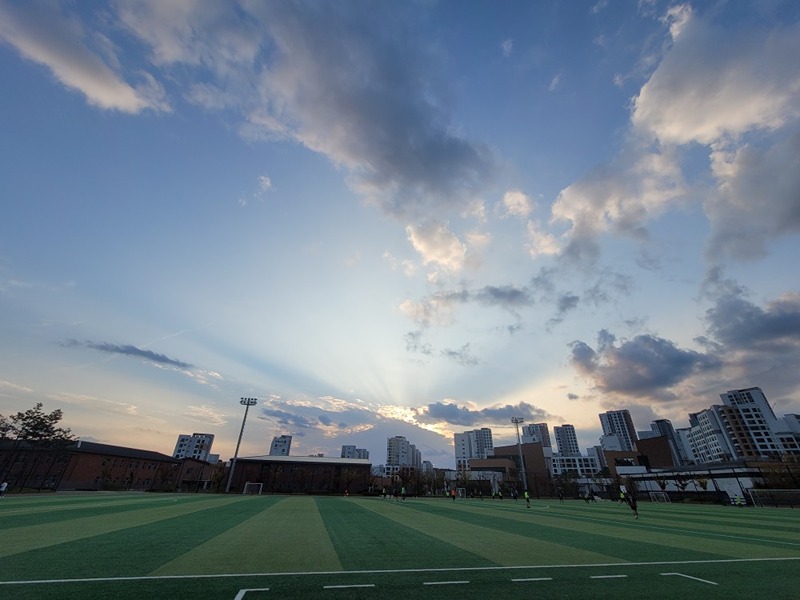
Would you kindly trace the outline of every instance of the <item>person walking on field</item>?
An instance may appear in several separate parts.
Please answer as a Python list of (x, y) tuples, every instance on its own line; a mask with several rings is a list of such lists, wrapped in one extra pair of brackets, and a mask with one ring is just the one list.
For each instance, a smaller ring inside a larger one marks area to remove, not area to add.
[(526, 502), (527, 508), (530, 508), (530, 495), (528, 491), (529, 490), (525, 490), (524, 495)]
[(0, 497), (4, 497), (5, 496), (8, 485), (7, 481), (3, 481), (0, 485)]
[(626, 495), (627, 501), (628, 504), (634, 514), (634, 518), (638, 520), (638, 509), (636, 496), (632, 493)]

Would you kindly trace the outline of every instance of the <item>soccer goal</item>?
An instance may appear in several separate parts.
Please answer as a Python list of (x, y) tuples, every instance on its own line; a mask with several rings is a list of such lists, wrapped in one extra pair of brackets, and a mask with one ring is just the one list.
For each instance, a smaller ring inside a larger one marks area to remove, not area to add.
[(263, 484), (254, 482), (246, 482), (243, 489), (243, 495), (262, 495), (262, 490)]
[(665, 491), (650, 491), (649, 493), (650, 501), (656, 503), (671, 503), (669, 496)]
[(758, 507), (792, 507), (790, 508), (800, 507), (800, 489), (748, 489), (747, 492), (750, 498), (752, 505)]

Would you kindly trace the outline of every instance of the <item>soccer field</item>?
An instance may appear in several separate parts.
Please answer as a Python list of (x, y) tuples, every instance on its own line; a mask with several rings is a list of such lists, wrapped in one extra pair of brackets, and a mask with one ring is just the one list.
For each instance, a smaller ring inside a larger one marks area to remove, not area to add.
[(641, 503), (638, 521), (627, 507), (613, 502), (533, 501), (529, 510), (523, 501), (416, 499), (401, 501), (354, 497), (180, 495), (95, 493), (86, 495), (8, 496), (0, 500), (0, 596), (3, 600), (65, 598), (85, 599), (202, 598), (234, 600), (258, 600), (268, 598), (472, 598), (682, 598), (727, 599), (766, 597), (771, 600), (800, 598), (800, 510)]

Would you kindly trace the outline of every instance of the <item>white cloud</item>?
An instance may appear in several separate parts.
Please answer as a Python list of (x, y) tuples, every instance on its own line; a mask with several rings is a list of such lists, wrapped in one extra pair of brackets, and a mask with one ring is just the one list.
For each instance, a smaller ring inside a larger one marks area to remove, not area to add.
[(416, 226), (410, 225), (405, 228), (409, 240), (416, 251), (422, 256), (423, 264), (428, 265), (432, 264), (449, 272), (460, 272), (464, 266), (467, 249), (465, 244), (443, 224), (435, 221)]
[(403, 301), (398, 308), (402, 314), (420, 327), (438, 326), (443, 327), (452, 324), (457, 307), (464, 299), (451, 293), (438, 293), (420, 302), (414, 302), (410, 300)]
[(711, 152), (712, 171), (718, 182), (718, 191), (706, 200), (705, 207), (713, 228), (708, 250), (715, 259), (726, 256), (740, 259), (752, 259), (764, 256), (766, 244), (775, 236), (800, 232), (800, 131), (795, 131), (766, 148), (748, 145), (732, 150), (716, 148)]
[(735, 35), (683, 10), (680, 19), (672, 23), (673, 45), (634, 101), (632, 120), (634, 126), (655, 136), (663, 143), (685, 144), (695, 142), (708, 145), (727, 137), (736, 137), (754, 129), (774, 130), (800, 115), (800, 67), (796, 58), (800, 53), (800, 24), (771, 31), (756, 30)]
[(544, 230), (540, 221), (528, 221), (527, 228), (528, 241), (527, 246), (531, 257), (534, 258), (545, 255), (557, 255), (561, 248), (556, 236)]
[(509, 38), (504, 40), (501, 44), (501, 49), (504, 57), (508, 57), (512, 54), (513, 48), (513, 40)]
[[(83, 93), (89, 103), (103, 109), (134, 113), (147, 109), (170, 111), (163, 88), (150, 74), (143, 71), (138, 72), (139, 82), (136, 86), (128, 83), (93, 51), (87, 46), (91, 41), (80, 22), (62, 14), (57, 3), (39, 1), (24, 9), (6, 2), (0, 2), (0, 37), (16, 48), (26, 58), (46, 66), (63, 85)], [(105, 38), (96, 33), (94, 38), (105, 54), (109, 55), (114, 46)], [(116, 57), (112, 57), (111, 64), (117, 64)]]
[(505, 208), (506, 214), (513, 216), (524, 218), (528, 217), (532, 211), (532, 203), (529, 197), (521, 191), (516, 189), (512, 189), (505, 192), (502, 201)]
[(687, 188), (674, 150), (653, 151), (632, 140), (622, 153), (611, 164), (598, 167), (582, 179), (561, 191), (552, 207), (553, 221), (565, 221), (571, 224), (570, 239), (565, 251), (574, 258), (593, 258), (597, 251), (595, 237), (602, 233), (610, 232), (624, 234), (642, 238), (646, 237), (645, 225), (648, 220), (660, 214), (685, 197)]

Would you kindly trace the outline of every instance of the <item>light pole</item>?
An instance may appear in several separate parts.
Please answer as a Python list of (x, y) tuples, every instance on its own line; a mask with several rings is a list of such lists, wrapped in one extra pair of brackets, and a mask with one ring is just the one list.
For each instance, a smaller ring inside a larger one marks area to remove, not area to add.
[(240, 398), (240, 404), (245, 406), (245, 411), (237, 443), (231, 465), (228, 479), (225, 491), (225, 493), (228, 493), (230, 489), (240, 445), (242, 438), (248, 412), (250, 406), (253, 406), (257, 404), (257, 398)]
[(520, 417), (512, 417), (511, 422), (515, 425), (517, 438), (517, 442), (520, 462), (522, 482), (524, 487), (524, 491), (528, 492), (527, 477), (521, 445), (521, 442), (519, 430), (519, 424), (524, 423), (524, 419)]

